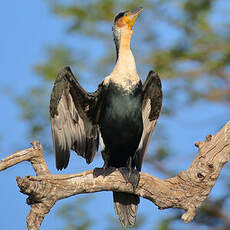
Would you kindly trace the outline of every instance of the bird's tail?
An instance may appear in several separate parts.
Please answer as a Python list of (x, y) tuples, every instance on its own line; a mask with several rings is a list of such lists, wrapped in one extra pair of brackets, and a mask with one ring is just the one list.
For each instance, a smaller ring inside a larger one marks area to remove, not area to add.
[(138, 205), (140, 201), (138, 196), (132, 194), (117, 192), (113, 192), (114, 206), (116, 213), (117, 214), (122, 225), (125, 227), (134, 225), (136, 221), (136, 216)]

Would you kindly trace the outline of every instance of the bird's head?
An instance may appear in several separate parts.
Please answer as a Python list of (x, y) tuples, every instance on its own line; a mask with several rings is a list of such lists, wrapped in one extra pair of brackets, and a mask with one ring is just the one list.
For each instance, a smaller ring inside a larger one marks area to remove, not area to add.
[(134, 11), (126, 11), (122, 12), (117, 15), (116, 16), (114, 20), (113, 30), (125, 29), (132, 30), (132, 28), (138, 16), (143, 10), (143, 9), (141, 6), (140, 8)]
[(114, 20), (113, 29), (114, 40), (118, 52), (121, 37), (124, 33), (132, 35), (133, 30), (132, 29), (133, 26), (138, 16), (143, 10), (143, 9), (141, 6), (140, 8), (134, 11), (129, 11), (122, 12), (117, 15), (116, 16)]

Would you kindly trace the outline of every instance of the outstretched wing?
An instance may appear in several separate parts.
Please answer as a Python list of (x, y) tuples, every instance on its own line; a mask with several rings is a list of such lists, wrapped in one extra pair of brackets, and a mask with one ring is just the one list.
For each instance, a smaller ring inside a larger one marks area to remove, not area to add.
[(143, 131), (140, 143), (137, 150), (136, 155), (136, 167), (138, 171), (141, 171), (142, 164), (144, 159), (145, 153), (153, 132), (155, 126), (161, 110), (162, 102), (162, 96), (161, 81), (158, 75), (158, 74), (153, 71), (150, 71), (148, 75), (146, 80), (143, 85), (143, 98), (142, 107), (143, 127)]
[(100, 85), (96, 93), (87, 93), (80, 85), (71, 71), (70, 67), (64, 67), (59, 73), (55, 81), (50, 100), (50, 113), (52, 136), (56, 159), (56, 167), (60, 170), (67, 167), (70, 155), (70, 149), (74, 150), (78, 154), (85, 158), (87, 163), (91, 163), (98, 149), (99, 131), (97, 123), (97, 119), (100, 108)]

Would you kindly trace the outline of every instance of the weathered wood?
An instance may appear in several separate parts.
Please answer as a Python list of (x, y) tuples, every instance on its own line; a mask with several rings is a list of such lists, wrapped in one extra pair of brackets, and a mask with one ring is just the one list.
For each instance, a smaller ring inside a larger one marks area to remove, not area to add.
[(35, 142), (33, 148), (17, 152), (10, 156), (4, 159), (0, 163), (0, 171), (28, 159), (32, 164), (36, 172), (37, 176), (28, 176), (24, 178), (17, 177), (17, 182), (21, 192), (28, 195), (27, 203), (31, 205), (31, 209), (27, 219), (27, 229), (37, 230), (39, 229), (43, 219), (57, 201), (71, 196), (83, 193), (90, 193), (102, 191), (115, 191), (126, 192), (136, 194), (151, 201), (161, 209), (172, 208), (184, 209), (186, 212), (182, 215), (182, 219), (187, 223), (192, 221), (198, 208), (201, 206), (202, 202), (206, 199), (217, 180), (221, 170), (225, 163), (229, 160), (230, 154), (230, 121), (214, 136), (207, 135), (205, 142), (198, 142), (194, 144), (198, 147), (198, 153), (191, 165), (186, 171), (179, 172), (177, 176), (163, 180), (143, 172), (140, 173), (140, 182), (134, 192), (131, 184), (127, 184), (118, 170), (105, 177), (99, 176), (95, 178), (92, 171), (88, 171), (76, 174), (66, 175), (54, 175), (50, 174), (43, 157), (41, 147), (39, 143)]
[(19, 163), (25, 161), (29, 161), (32, 165), (37, 175), (49, 174), (50, 173), (43, 156), (42, 153), (42, 147), (39, 141), (33, 141), (32, 143), (33, 147), (29, 148), (24, 150), (18, 151), (14, 153), (8, 157), (5, 158), (0, 161), (0, 171), (2, 171)]

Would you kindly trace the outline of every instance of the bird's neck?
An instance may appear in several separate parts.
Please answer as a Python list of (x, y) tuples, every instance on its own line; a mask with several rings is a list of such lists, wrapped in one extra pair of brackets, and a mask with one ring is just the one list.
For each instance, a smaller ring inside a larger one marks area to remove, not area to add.
[(136, 74), (136, 66), (134, 57), (130, 48), (130, 43), (133, 32), (132, 30), (123, 30), (122, 32), (121, 30), (121, 35), (119, 43), (119, 45), (117, 48), (117, 57), (116, 64), (114, 70), (127, 71), (130, 73), (135, 72)]
[(125, 29), (121, 31), (120, 45), (119, 46), (118, 57), (121, 53), (121, 52), (125, 51), (130, 50), (130, 42), (132, 37), (133, 31), (128, 29)]

